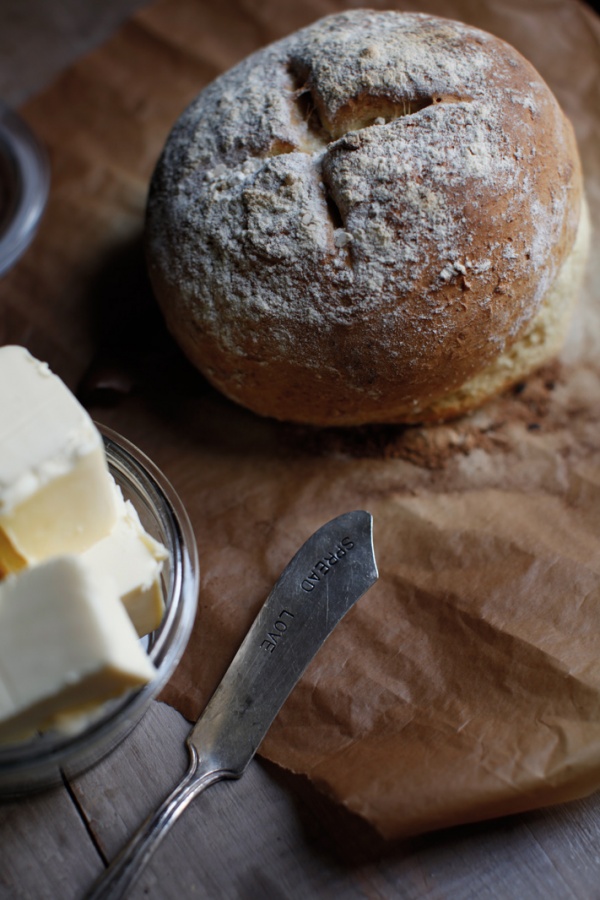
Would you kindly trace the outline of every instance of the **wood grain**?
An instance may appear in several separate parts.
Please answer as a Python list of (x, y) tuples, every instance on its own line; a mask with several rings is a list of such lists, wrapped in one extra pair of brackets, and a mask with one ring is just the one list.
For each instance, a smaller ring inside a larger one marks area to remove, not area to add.
[(5, 900), (57, 900), (75, 900), (83, 895), (84, 888), (102, 871), (102, 861), (66, 788), (60, 788), (28, 799), (0, 804), (0, 899)]
[[(240, 781), (219, 783), (194, 802), (167, 836), (131, 896), (132, 900), (188, 897), (209, 898), (268, 898), (295, 900), (308, 897), (383, 898), (475, 900), (479, 898), (582, 898), (600, 897), (600, 858), (595, 850), (600, 836), (600, 797), (558, 808), (448, 831), (408, 842), (385, 844), (364, 823), (331, 804), (303, 780), (256, 761)], [(73, 784), (73, 792), (101, 848), (111, 859), (138, 825), (164, 798), (187, 767), (184, 741), (190, 725), (170, 707), (156, 702), (135, 732), (113, 755)]]
[[(364, 823), (329, 802), (304, 780), (255, 760), (241, 781), (219, 783), (194, 802), (167, 836), (130, 896), (132, 900), (178, 900), (182, 898), (249, 900), (262, 897), (284, 900), (331, 897), (448, 900), (539, 900), (589, 900), (600, 896), (600, 796), (540, 812), (442, 832), (408, 842), (388, 844), (379, 839)], [(102, 869), (101, 853), (110, 860), (149, 813), (163, 800), (187, 767), (185, 738), (190, 726), (174, 709), (155, 702), (136, 730), (112, 755), (70, 785), (72, 798), (64, 788), (0, 806), (0, 900), (45, 900), (82, 898)]]

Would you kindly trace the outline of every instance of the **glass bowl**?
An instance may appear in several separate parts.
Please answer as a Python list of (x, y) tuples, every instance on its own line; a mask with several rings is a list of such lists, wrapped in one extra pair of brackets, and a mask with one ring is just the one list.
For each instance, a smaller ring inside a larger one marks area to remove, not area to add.
[(72, 778), (98, 762), (126, 737), (139, 721), (153, 699), (166, 684), (179, 662), (190, 636), (196, 612), (199, 583), (199, 568), (195, 538), (187, 513), (172, 486), (154, 464), (136, 447), (109, 429), (100, 425), (110, 471), (126, 498), (133, 503), (146, 530), (168, 549), (168, 558), (163, 566), (162, 586), (166, 609), (160, 628), (141, 640), (157, 671), (153, 681), (136, 691), (102, 705), (92, 716), (80, 721), (79, 728), (70, 733), (49, 731), (26, 741), (0, 746), (0, 797), (16, 796), (62, 783), (64, 778)]
[(7, 271), (17, 260), (33, 239), (46, 204), (50, 181), (48, 160), (44, 150), (23, 120), (0, 102), (0, 275)]

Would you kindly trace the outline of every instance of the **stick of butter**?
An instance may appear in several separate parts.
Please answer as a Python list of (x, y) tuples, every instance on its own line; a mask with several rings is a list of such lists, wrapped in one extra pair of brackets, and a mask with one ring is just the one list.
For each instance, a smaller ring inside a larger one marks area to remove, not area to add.
[(108, 471), (102, 439), (88, 414), (61, 380), (51, 372), (46, 364), (38, 361), (23, 347), (9, 345), (0, 349), (0, 571), (13, 572), (57, 554), (81, 552), (108, 533), (116, 522), (117, 512), (113, 484)]
[(163, 562), (168, 556), (167, 550), (143, 529), (137, 513), (130, 501), (124, 501), (120, 495), (118, 519), (110, 533), (82, 554), (82, 559), (99, 578), (104, 573), (110, 573), (119, 595), (140, 637), (158, 628), (164, 614), (164, 602), (160, 579)]
[(0, 585), (0, 741), (16, 740), (36, 729), (42, 730), (51, 723), (55, 715), (82, 713), (99, 704), (150, 681), (156, 671), (140, 644), (137, 633), (117, 595), (112, 578), (100, 578), (77, 556), (64, 556), (55, 558), (5, 579)]

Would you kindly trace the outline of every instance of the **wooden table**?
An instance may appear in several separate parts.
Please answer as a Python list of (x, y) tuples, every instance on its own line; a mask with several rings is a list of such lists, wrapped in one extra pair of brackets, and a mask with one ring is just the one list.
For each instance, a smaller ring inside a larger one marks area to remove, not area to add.
[[(453, 830), (394, 845), (385, 844), (363, 824), (329, 803), (306, 782), (256, 760), (241, 781), (218, 784), (191, 806), (158, 851), (130, 897), (275, 898), (338, 897), (349, 898), (583, 898), (600, 898), (600, 796), (566, 806)], [(126, 742), (96, 768), (63, 787), (16, 802), (0, 803), (0, 898), (79, 898), (140, 822), (163, 799), (187, 766), (184, 738), (190, 725), (176, 712), (158, 701)], [(39, 0), (4, 0), (0, 14), (0, 93), (15, 103), (42, 87), (59, 68), (103, 38), (139, 2), (118, 0), (84, 5), (71, 0), (56, 7)]]
[[(384, 845), (361, 824), (332, 807), (308, 785), (256, 760), (239, 782), (224, 782), (210, 789), (190, 807), (165, 840), (130, 897), (175, 898), (272, 898), (276, 900), (313, 897), (374, 898), (541, 898), (595, 898), (600, 896), (600, 800), (598, 796), (559, 808), (453, 830), (394, 845)], [(79, 898), (136, 827), (170, 789), (187, 764), (184, 739), (189, 726), (176, 711), (156, 702), (131, 737), (104, 762), (66, 786), (26, 800), (0, 805), (0, 898)]]

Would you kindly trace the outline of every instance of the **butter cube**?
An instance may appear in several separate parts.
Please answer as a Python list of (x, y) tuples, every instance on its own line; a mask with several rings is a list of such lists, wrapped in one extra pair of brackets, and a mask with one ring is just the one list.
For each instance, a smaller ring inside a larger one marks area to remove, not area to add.
[(140, 637), (158, 628), (164, 613), (164, 603), (160, 577), (164, 561), (168, 555), (166, 549), (146, 532), (141, 524), (137, 513), (130, 501), (123, 501), (121, 496), (117, 521), (109, 535), (98, 542), (81, 555), (93, 574), (102, 577), (103, 573), (109, 573), (115, 584), (116, 589)]
[(81, 552), (106, 535), (114, 525), (117, 515), (113, 484), (108, 471), (102, 439), (88, 414), (62, 381), (50, 371), (47, 365), (33, 358), (24, 347), (8, 345), (0, 348), (0, 571), (13, 572), (58, 554)]
[(135, 630), (109, 578), (98, 578), (77, 556), (64, 556), (55, 558), (15, 575), (8, 576), (0, 585), (0, 741), (13, 740), (51, 725), (55, 716), (81, 714), (110, 699), (147, 683), (154, 677), (155, 670), (140, 644)]

